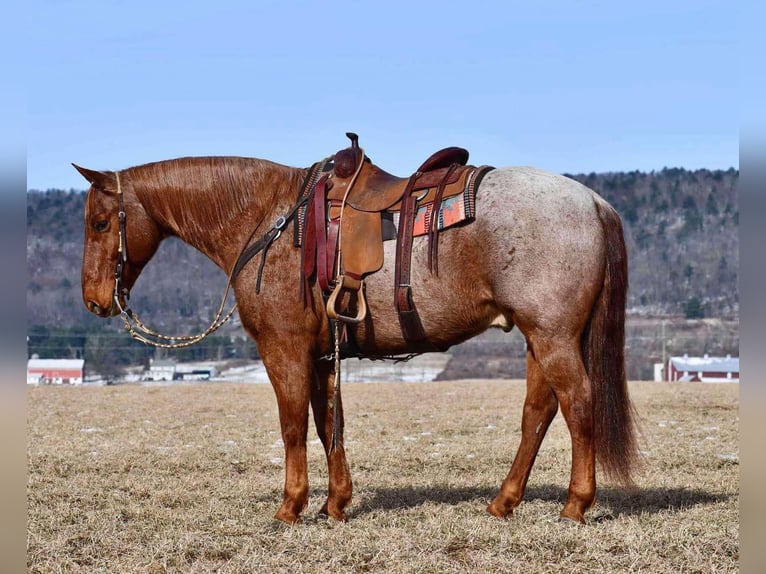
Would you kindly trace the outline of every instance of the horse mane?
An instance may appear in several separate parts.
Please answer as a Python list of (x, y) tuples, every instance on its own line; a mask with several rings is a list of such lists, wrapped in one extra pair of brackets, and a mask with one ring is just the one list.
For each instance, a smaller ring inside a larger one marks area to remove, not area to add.
[[(145, 208), (150, 208), (158, 219), (159, 224), (177, 233), (183, 240), (192, 235), (199, 237), (212, 233), (217, 235), (231, 231), (232, 221), (246, 213), (266, 214), (269, 207), (279, 202), (279, 197), (289, 197), (289, 201), (293, 201), (306, 170), (289, 167), (265, 160), (237, 157), (188, 157), (149, 163), (124, 170), (125, 179), (131, 183), (138, 199)], [(251, 225), (256, 226), (261, 221), (253, 221)]]

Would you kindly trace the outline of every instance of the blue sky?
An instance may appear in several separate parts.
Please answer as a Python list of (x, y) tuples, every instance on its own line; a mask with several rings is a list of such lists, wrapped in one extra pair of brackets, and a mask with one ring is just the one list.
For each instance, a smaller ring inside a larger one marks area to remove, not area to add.
[(25, 38), (27, 188), (86, 188), (70, 161), (96, 169), (118, 169), (151, 161), (189, 155), (237, 155), (257, 157), (304, 167), (346, 145), (345, 131), (357, 131), (362, 146), (377, 164), (401, 176), (410, 172), (430, 153), (449, 144), (469, 148), (472, 164), (527, 165), (568, 173), (660, 169), (664, 167), (719, 168), (739, 167), (739, 139), (737, 13), (722, 2), (429, 2), (266, 1), (102, 2), (33, 0), (27, 3), (29, 35)]

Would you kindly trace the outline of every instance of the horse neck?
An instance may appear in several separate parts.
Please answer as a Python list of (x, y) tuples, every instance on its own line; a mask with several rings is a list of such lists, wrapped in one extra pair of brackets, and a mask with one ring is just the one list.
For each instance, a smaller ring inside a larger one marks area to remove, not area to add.
[(153, 219), (165, 236), (175, 236), (202, 252), (226, 272), (230, 272), (241, 250), (250, 236), (265, 232), (269, 223), (294, 202), (306, 170), (283, 166), (269, 161), (245, 158), (211, 158), (187, 158), (149, 164), (128, 170), (127, 174), (138, 199), (149, 217)]

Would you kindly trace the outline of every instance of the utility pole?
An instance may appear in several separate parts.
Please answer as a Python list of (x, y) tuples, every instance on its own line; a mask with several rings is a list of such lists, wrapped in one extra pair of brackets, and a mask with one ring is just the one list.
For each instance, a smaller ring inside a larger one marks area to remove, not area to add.
[(665, 331), (666, 321), (664, 318), (661, 323), (661, 333), (662, 355), (662, 370), (661, 368), (662, 376), (662, 381), (667, 383), (667, 375), (666, 340)]

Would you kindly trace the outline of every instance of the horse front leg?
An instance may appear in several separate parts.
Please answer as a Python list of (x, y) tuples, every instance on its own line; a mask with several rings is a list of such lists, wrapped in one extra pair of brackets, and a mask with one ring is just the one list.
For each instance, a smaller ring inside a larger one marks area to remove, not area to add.
[(311, 383), (313, 378), (312, 366), (307, 352), (304, 357), (299, 355), (299, 345), (292, 343), (287, 345), (283, 340), (280, 345), (275, 342), (262, 344), (260, 350), (263, 362), (276, 395), (283, 443), (285, 452), (285, 477), (283, 503), (274, 517), (278, 520), (291, 524), (299, 521), (301, 512), (307, 504), (309, 489), (306, 446), (308, 423), (308, 409)]
[(502, 485), (499, 493), (487, 509), (490, 514), (502, 518), (512, 514), (513, 509), (521, 502), (530, 473), (542, 442), (548, 428), (558, 410), (558, 401), (550, 386), (544, 381), (540, 367), (530, 350), (527, 350), (527, 389), (522, 418), (522, 438), (510, 470)]
[(352, 498), (352, 482), (344, 448), (343, 439), (344, 422), (341, 396), (337, 397), (340, 421), (335, 448), (332, 450), (333, 426), (334, 382), (335, 373), (332, 361), (317, 361), (315, 372), (315, 380), (311, 388), (311, 398), (312, 410), (318, 435), (324, 447), (327, 459), (329, 479), (328, 492), (328, 497), (320, 512), (337, 520), (344, 521), (346, 517), (344, 510)]

